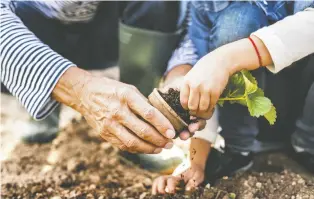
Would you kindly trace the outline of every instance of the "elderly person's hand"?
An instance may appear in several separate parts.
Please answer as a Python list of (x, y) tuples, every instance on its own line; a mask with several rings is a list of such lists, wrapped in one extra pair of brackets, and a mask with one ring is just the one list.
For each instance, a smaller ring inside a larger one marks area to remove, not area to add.
[(174, 145), (171, 139), (176, 135), (173, 127), (169, 121), (155, 108), (149, 104), (146, 98), (133, 86), (129, 85), (113, 80), (93, 76), (89, 73), (76, 67), (71, 67), (66, 71), (58, 82), (53, 92), (53, 97), (62, 103), (71, 107), (81, 113), (92, 127), (97, 130), (102, 138), (123, 150), (131, 152), (150, 153), (157, 153), (161, 152), (162, 148), (170, 148)]

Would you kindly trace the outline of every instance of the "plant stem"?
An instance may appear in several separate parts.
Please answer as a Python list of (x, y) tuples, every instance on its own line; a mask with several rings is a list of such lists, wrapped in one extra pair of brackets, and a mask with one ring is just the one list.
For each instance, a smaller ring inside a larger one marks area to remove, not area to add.
[(226, 101), (239, 100), (245, 100), (245, 97), (239, 97), (237, 98), (221, 98), (217, 101)]

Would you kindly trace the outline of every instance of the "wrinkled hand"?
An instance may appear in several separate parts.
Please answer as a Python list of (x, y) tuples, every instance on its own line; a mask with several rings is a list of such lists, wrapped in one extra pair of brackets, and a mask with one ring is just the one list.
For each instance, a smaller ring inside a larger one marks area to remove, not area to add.
[[(181, 65), (174, 68), (170, 71), (168, 73), (166, 77), (165, 78), (164, 85), (163, 83), (162, 88), (160, 88), (162, 92), (168, 92), (166, 91), (170, 88), (180, 89), (183, 79), (184, 75), (185, 75), (190, 71), (192, 67), (189, 65)], [(186, 140), (192, 136), (197, 131), (201, 130), (205, 127), (206, 123), (206, 121), (202, 119), (198, 119), (198, 122), (190, 124), (188, 128), (188, 131), (184, 131), (180, 133), (180, 139), (185, 140)]]
[(152, 188), (152, 195), (169, 193), (173, 194), (176, 192), (176, 188), (179, 184), (182, 179), (185, 183), (185, 187), (186, 191), (189, 191), (196, 188), (198, 186), (204, 181), (205, 176), (204, 172), (204, 168), (196, 164), (192, 164), (192, 166), (187, 170), (182, 173), (178, 176), (172, 176), (168, 175), (159, 177), (154, 180)]
[[(86, 112), (83, 114), (89, 124), (99, 131), (101, 137), (117, 146), (122, 150), (126, 150), (131, 152), (150, 153), (159, 153), (162, 147), (170, 148), (174, 145), (170, 139), (174, 137), (174, 131), (172, 126), (168, 120), (156, 109), (150, 105), (144, 96), (133, 86), (125, 84), (112, 80), (99, 78), (92, 79), (86, 84), (82, 93), (82, 104), (85, 108)], [(137, 115), (142, 118), (144, 119), (139, 119)]]
[(59, 81), (53, 93), (55, 99), (73, 108), (81, 113), (85, 117), (87, 121), (100, 135), (104, 139), (123, 150), (142, 153), (157, 153), (161, 152), (162, 148), (171, 148), (173, 144), (171, 139), (176, 135), (173, 127), (169, 121), (155, 108), (149, 104), (147, 99), (133, 86), (129, 85), (113, 80), (93, 76), (83, 70), (73, 67), (66, 72)]

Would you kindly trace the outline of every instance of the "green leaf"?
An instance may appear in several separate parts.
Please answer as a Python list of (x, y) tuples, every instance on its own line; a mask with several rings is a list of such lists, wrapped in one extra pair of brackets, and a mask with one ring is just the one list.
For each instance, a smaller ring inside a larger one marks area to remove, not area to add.
[(251, 116), (258, 117), (259, 117), (265, 114), (270, 111), (271, 107), (272, 107), (272, 103), (271, 102), (267, 97), (256, 95), (252, 94), (254, 95), (248, 95), (246, 99), (247, 99), (247, 105)]
[(256, 80), (252, 74), (246, 70), (237, 73), (230, 77), (228, 84), (225, 89), (221, 97), (218, 102), (221, 107), (225, 101), (229, 101), (230, 104), (237, 103), (248, 107), (248, 110), (251, 116), (257, 117), (264, 116), (269, 122), (272, 126), (276, 120), (276, 109), (272, 104), (271, 100), (264, 96), (263, 90), (259, 88)]
[(245, 84), (245, 92), (248, 94), (254, 93), (257, 89), (258, 88), (257, 85), (256, 79), (247, 71), (241, 71), (241, 73), (243, 76), (243, 77)]
[(275, 121), (276, 123), (277, 116), (276, 112), (276, 108), (272, 105), (271, 109), (265, 114), (264, 115), (265, 118), (267, 119), (270, 124), (270, 125), (274, 125)]

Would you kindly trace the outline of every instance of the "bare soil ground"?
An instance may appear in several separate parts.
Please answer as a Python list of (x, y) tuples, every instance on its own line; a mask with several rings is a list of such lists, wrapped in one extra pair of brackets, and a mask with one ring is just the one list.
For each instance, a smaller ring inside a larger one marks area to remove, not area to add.
[(314, 184), (313, 177), (306, 173), (282, 153), (259, 156), (256, 161), (256, 165), (252, 171), (237, 176), (233, 178), (222, 179), (212, 188), (201, 188), (191, 193), (162, 196), (152, 196), (150, 192), (152, 181), (158, 174), (148, 172), (131, 163), (119, 155), (118, 150), (109, 144), (100, 140), (87, 125), (83, 120), (73, 120), (52, 143), (28, 145), (21, 143), (16, 146), (8, 159), (2, 162), (1, 175), (2, 180), (1, 189), (1, 197), (6, 198), (108, 198), (211, 198), (215, 199), (222, 198), (226, 199), (232, 197), (249, 199), (258, 198), (280, 199), (285, 198), (314, 199)]

